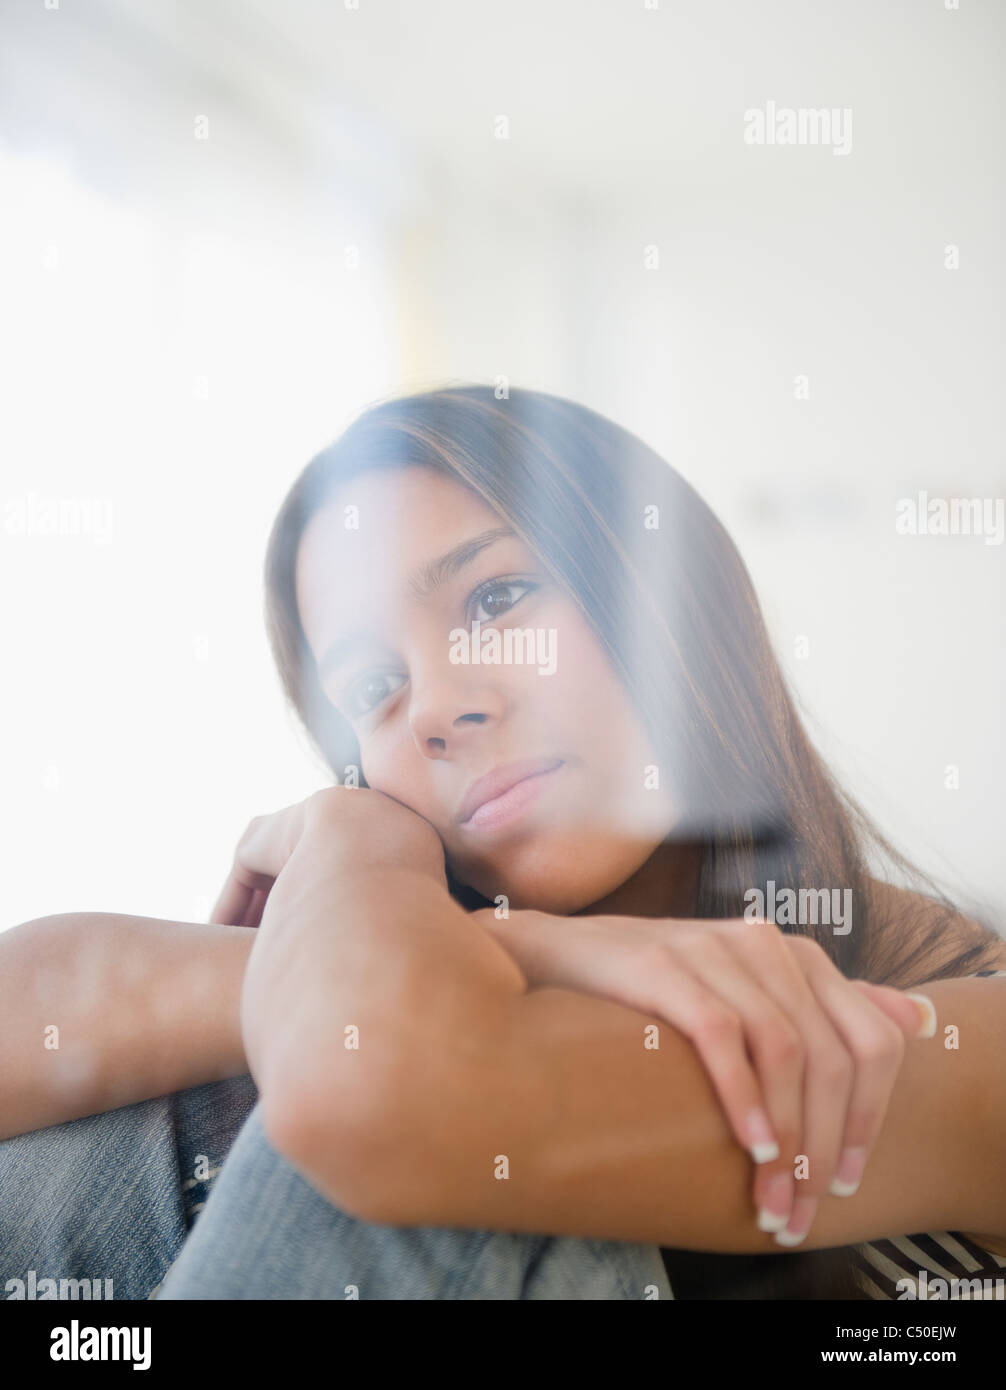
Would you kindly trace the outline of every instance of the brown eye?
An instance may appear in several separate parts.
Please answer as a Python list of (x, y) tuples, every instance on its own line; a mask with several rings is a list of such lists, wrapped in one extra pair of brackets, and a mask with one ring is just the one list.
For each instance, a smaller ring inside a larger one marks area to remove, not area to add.
[[(516, 583), (495, 583), (482, 589), (475, 599), (475, 617), (482, 621), (490, 621), (508, 611), (518, 603), (525, 593), (535, 587), (533, 584)], [(485, 617), (480, 613), (479, 609), (485, 609)]]
[(345, 691), (344, 700), (346, 712), (351, 718), (365, 714), (377, 708), (396, 689), (404, 682), (405, 677), (395, 673), (370, 672), (355, 682)]
[(387, 679), (381, 675), (366, 679), (359, 693), (361, 702), (368, 706), (378, 703), (382, 699), (389, 693), (389, 687)]
[(484, 595), (481, 601), (490, 616), (497, 616), (512, 606), (514, 601), (510, 587), (506, 585), (502, 585)]

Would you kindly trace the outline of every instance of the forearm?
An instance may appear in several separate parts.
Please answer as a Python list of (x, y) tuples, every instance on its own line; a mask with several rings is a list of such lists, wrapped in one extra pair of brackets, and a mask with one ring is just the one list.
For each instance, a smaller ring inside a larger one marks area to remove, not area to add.
[[(771, 1236), (757, 1229), (750, 1191), (751, 1161), (733, 1139), (694, 1047), (676, 1030), (662, 1026), (660, 1049), (646, 1051), (643, 1030), (654, 1021), (634, 1010), (567, 991), (544, 988), (522, 995), (507, 1027), (484, 1044), (485, 1064), (439, 1069), (424, 1056), (401, 1057), (397, 1090), (385, 1091), (369, 1149), (360, 1135), (352, 1151), (369, 1175), (369, 1189), (357, 1182), (354, 1216), (389, 1224), (541, 1232), (727, 1252), (780, 1253)], [(804, 1250), (927, 1230), (952, 1229), (1001, 1234), (1006, 1230), (1006, 1093), (1000, 1071), (1006, 1040), (1003, 980), (953, 980), (931, 985), (941, 1025), (937, 1038), (910, 1044), (878, 1142), (858, 1192), (850, 1198), (825, 1197)], [(331, 1118), (322, 1114), (314, 1133), (303, 1132), (286, 1155), (321, 1191), (340, 1202), (339, 1147)], [(960, 1048), (944, 1047), (943, 1025), (960, 1027)], [(498, 1155), (508, 1156), (508, 1182), (493, 1170)]]
[(128, 915), (89, 912), (60, 914), (23, 923), (0, 934), (0, 1139), (247, 1071), (240, 1026), (240, 991), (255, 931), (240, 927), (186, 923)]
[(432, 876), (394, 865), (353, 862), (334, 856), (322, 837), (304, 836), (271, 892), (249, 968), (242, 997), (242, 1024), (249, 1065), (262, 1097), (264, 1122), (278, 1148), (299, 1151), (324, 1135), (334, 1165), (345, 1157), (344, 1171), (330, 1170), (329, 1192), (346, 1206), (356, 1192), (358, 1152), (350, 1141), (356, 1135), (384, 1134), (383, 1099), (397, 1088), (396, 1072), (407, 1057), (420, 1066), (430, 1095), (436, 1094), (438, 1076), (445, 1079), (493, 1065), (491, 1042), (504, 1026), (505, 1015), (525, 990), (524, 977), (507, 952), (459, 906)]

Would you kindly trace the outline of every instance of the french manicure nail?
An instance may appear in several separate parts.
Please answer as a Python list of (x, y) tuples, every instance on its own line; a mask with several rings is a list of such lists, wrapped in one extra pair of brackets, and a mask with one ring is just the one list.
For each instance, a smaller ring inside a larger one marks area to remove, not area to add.
[(771, 1233), (782, 1231), (787, 1224), (793, 1202), (793, 1177), (788, 1171), (774, 1176), (768, 1183), (763, 1205), (759, 1211), (757, 1223), (760, 1230)]
[(773, 1161), (779, 1157), (779, 1146), (775, 1139), (770, 1120), (763, 1110), (756, 1108), (750, 1111), (747, 1118), (747, 1125), (749, 1140), (749, 1150), (755, 1163), (760, 1164)]
[(829, 1189), (832, 1195), (843, 1197), (853, 1195), (858, 1188), (865, 1166), (867, 1151), (865, 1147), (849, 1147), (842, 1152), (837, 1170)]
[(937, 1024), (937, 1017), (935, 1007), (930, 997), (920, 993), (909, 993), (907, 997), (911, 998), (919, 1004), (925, 1012), (925, 1016), (915, 1036), (919, 1038), (927, 1038), (935, 1035)]
[(802, 1197), (796, 1199), (787, 1227), (776, 1234), (774, 1238), (777, 1244), (791, 1248), (801, 1243), (809, 1232), (818, 1204), (818, 1198)]

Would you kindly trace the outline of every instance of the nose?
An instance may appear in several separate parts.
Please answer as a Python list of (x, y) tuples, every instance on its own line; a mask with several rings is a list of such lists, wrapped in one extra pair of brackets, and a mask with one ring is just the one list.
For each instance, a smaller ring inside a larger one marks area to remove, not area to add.
[(484, 739), (502, 718), (504, 703), (502, 692), (488, 684), (455, 676), (428, 682), (421, 690), (413, 689), (409, 718), (413, 738), (420, 753), (431, 760), (451, 757), (476, 740)]

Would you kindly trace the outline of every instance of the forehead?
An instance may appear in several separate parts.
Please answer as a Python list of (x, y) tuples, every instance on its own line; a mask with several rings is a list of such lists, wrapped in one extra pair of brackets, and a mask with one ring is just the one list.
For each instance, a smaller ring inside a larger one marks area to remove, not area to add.
[(296, 559), (296, 598), (306, 635), (313, 646), (365, 608), (369, 616), (400, 608), (407, 581), (423, 564), (489, 527), (501, 524), (499, 514), (464, 484), (431, 468), (418, 466), (368, 470), (339, 485), (311, 517), (302, 536)]

